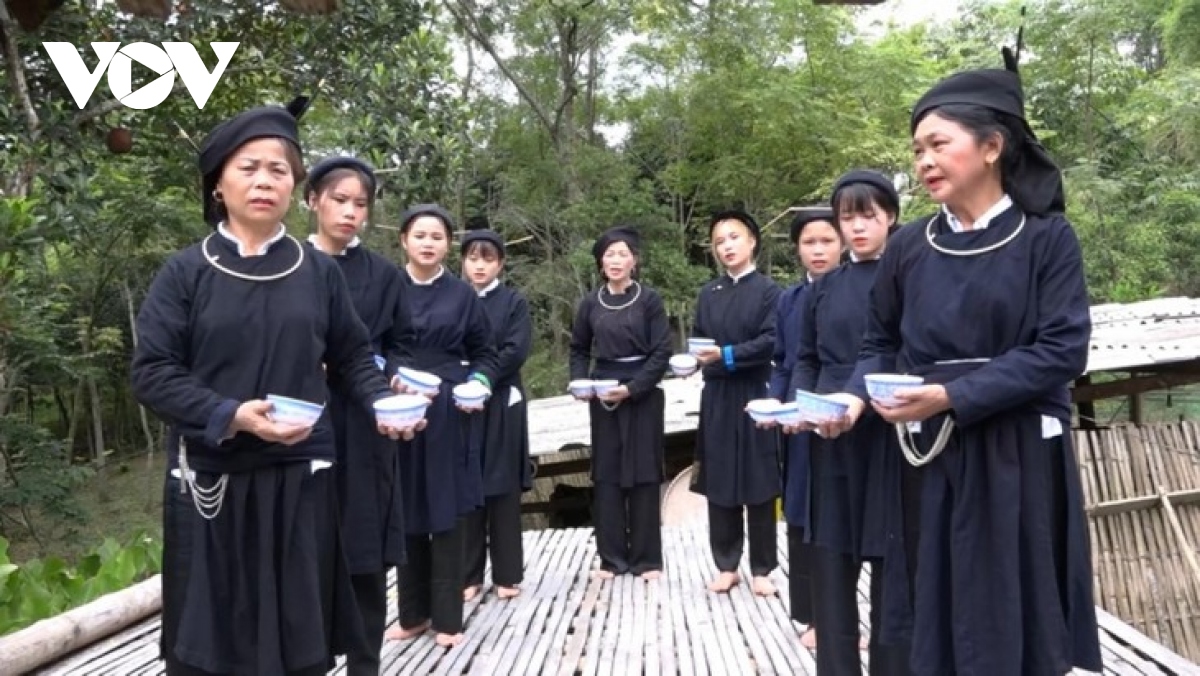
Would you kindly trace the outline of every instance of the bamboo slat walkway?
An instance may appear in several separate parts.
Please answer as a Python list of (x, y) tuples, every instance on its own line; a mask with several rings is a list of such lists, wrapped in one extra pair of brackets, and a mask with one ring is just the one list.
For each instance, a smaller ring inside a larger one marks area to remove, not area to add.
[[(383, 674), (478, 674), (582, 676), (696, 674), (816, 674), (814, 657), (799, 645), (797, 627), (788, 619), (786, 536), (780, 526), (780, 570), (774, 576), (780, 595), (766, 599), (755, 598), (744, 583), (727, 596), (708, 593), (704, 586), (714, 571), (709, 560), (706, 530), (691, 525), (664, 528), (665, 574), (659, 581), (647, 582), (627, 576), (604, 582), (591, 576), (596, 560), (591, 528), (525, 532), (526, 572), (522, 595), (513, 601), (498, 601), (490, 589), (466, 607), (466, 641), (449, 651), (435, 647), (431, 633), (409, 642), (384, 645)], [(159, 622), (153, 618), (37, 673), (57, 676), (162, 674), (163, 668), (157, 659)], [(1200, 668), (1157, 644), (1101, 610), (1100, 626), (1108, 676), (1200, 675)], [(860, 607), (866, 616), (866, 578), (860, 583)]]

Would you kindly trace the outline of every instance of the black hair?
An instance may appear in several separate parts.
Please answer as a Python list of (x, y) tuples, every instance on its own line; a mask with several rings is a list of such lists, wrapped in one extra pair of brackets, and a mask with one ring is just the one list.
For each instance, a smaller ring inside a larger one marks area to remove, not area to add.
[(844, 242), (844, 236), (836, 221), (836, 217), (833, 221), (823, 218), (815, 218), (806, 221), (799, 226), (796, 231), (796, 237), (793, 242), (797, 247), (800, 241), (803, 237), (803, 233), (808, 227), (817, 223), (824, 223), (832, 227), (838, 238)]
[(503, 262), (505, 259), (505, 255), (496, 245), (489, 241), (481, 239), (478, 239), (469, 243), (466, 248), (462, 253), (463, 260), (477, 254), (485, 259), (490, 260), (494, 259)]
[(408, 236), (407, 235), (411, 229), (412, 223), (423, 217), (432, 217), (437, 219), (443, 226), (447, 239), (452, 238), (453, 234), (452, 227), (445, 217), (438, 213), (431, 211), (423, 211), (415, 214), (403, 221), (400, 227), (400, 237)]
[(349, 167), (338, 167), (323, 174), (312, 184), (311, 194), (321, 197), (331, 188), (346, 178), (357, 178), (367, 196), (368, 209), (374, 204), (374, 196), (371, 191), (373, 182), (369, 176), (357, 169)]
[(842, 214), (863, 214), (872, 212), (877, 207), (881, 208), (891, 216), (893, 220), (897, 219), (900, 211), (900, 206), (894, 195), (889, 193), (874, 185), (863, 182), (855, 182), (844, 186), (833, 197), (831, 204), (834, 214), (835, 221), (840, 221)]

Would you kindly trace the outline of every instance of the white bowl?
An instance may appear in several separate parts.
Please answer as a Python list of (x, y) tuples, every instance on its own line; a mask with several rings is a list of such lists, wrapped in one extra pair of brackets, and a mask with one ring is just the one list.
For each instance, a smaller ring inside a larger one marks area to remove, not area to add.
[(688, 354), (678, 354), (671, 357), (669, 361), (670, 368), (674, 374), (679, 377), (687, 377), (694, 373), (698, 367), (698, 361), (695, 356)]
[(707, 348), (716, 347), (716, 342), (714, 339), (706, 338), (693, 337), (687, 339), (688, 353), (694, 356), (703, 348)]
[(324, 405), (278, 395), (268, 394), (266, 400), (272, 404), (272, 410), (270, 414), (271, 420), (284, 424), (311, 427), (320, 418)]
[(401, 394), (382, 398), (374, 403), (374, 408), (378, 421), (386, 425), (397, 428), (410, 427), (419, 422), (424, 416), (431, 402), (425, 396), (417, 394)]
[(781, 403), (774, 416), (776, 422), (781, 425), (788, 426), (798, 425), (804, 421), (800, 408), (800, 404), (796, 402)]
[(482, 408), (484, 404), (490, 395), (487, 387), (477, 380), (472, 380), (457, 385), (453, 388), (452, 393), (456, 404), (463, 408), (471, 409)]
[(924, 383), (923, 377), (896, 374), (869, 374), (864, 377), (867, 390), (870, 397), (884, 407), (894, 407), (900, 405), (900, 400), (896, 399), (895, 395), (898, 390), (919, 386)]
[(585, 397), (593, 395), (593, 381), (588, 379), (572, 380), (568, 385), (568, 390), (573, 396), (580, 397)]
[(832, 400), (827, 397), (803, 390), (796, 390), (795, 399), (800, 417), (806, 421), (814, 423), (822, 423), (843, 417), (848, 409), (848, 405)]
[(405, 367), (400, 367), (397, 373), (404, 385), (420, 394), (433, 395), (438, 393), (442, 380), (440, 377), (434, 374)]
[(777, 414), (783, 405), (776, 399), (768, 398), (752, 400), (746, 404), (746, 408), (747, 412), (755, 422), (775, 422)]
[(592, 383), (593, 392), (597, 396), (603, 396), (620, 385), (619, 380), (597, 380)]

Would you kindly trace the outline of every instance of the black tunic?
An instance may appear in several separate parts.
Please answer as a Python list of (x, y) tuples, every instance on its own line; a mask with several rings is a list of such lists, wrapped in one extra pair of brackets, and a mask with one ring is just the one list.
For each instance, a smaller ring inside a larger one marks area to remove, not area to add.
[[(1086, 368), (1091, 326), (1081, 253), (1076, 235), (1065, 218), (1028, 216), (1022, 232), (1008, 244), (974, 257), (939, 253), (926, 239), (926, 218), (904, 227), (892, 237), (871, 295), (871, 314), (859, 364), (848, 390), (865, 399), (864, 373), (896, 371), (924, 374), (929, 382), (945, 383), (957, 428), (944, 453), (922, 468), (913, 635), (912, 666), (917, 673), (998, 674), (1067, 673), (1073, 666), (1099, 672), (1101, 667), (1088, 534), (1081, 487), (1070, 435), (1069, 384)], [(938, 245), (951, 250), (974, 250), (1001, 243), (1015, 231), (1024, 216), (1012, 207), (985, 229), (953, 234), (940, 217), (932, 228)], [(917, 445), (926, 451), (945, 415), (923, 422)], [(1057, 421), (1064, 431), (1058, 436), (1043, 434), (1043, 415)]]
[[(337, 534), (336, 498), (329, 475), (312, 462), (337, 458), (327, 413), (321, 417), (308, 440), (289, 447), (264, 441), (245, 432), (222, 439), (241, 402), (276, 394), (317, 402), (326, 402), (325, 366), (350, 398), (366, 404), (389, 393), (387, 381), (374, 364), (367, 332), (355, 314), (342, 273), (328, 257), (316, 256), (290, 237), (275, 243), (261, 256), (242, 258), (234, 243), (217, 234), (172, 256), (154, 280), (137, 318), (138, 341), (131, 368), (135, 397), (171, 425), (167, 440), (169, 467), (164, 504), (164, 622), (161, 645), (164, 657), (215, 673), (285, 673), (325, 663), (363, 638)], [(225, 475), (224, 499), (213, 519), (202, 518), (177, 478), (180, 443), (186, 444), (188, 460), (199, 486), (211, 488)], [(293, 272), (271, 281), (249, 281), (220, 271), (206, 260), (205, 249), (217, 264), (235, 273), (262, 277), (286, 273), (305, 255)]]
[[(776, 336), (771, 377), (768, 396), (786, 402), (794, 399), (794, 389), (791, 382), (798, 354), (803, 319), (801, 311), (812, 285), (805, 280), (790, 286), (780, 295), (776, 312)], [(783, 448), (783, 512), (789, 526), (804, 528), (806, 533), (810, 530), (809, 515), (810, 451), (812, 433), (808, 431), (784, 436), (781, 441)]]
[(482, 436), (483, 488), (485, 498), (529, 490), (532, 486), (529, 447), (527, 399), (521, 376), (521, 369), (528, 358), (532, 344), (532, 325), (528, 303), (521, 293), (502, 283), (480, 298), (494, 333), (497, 381), (482, 416), (473, 416), (472, 423), (476, 434)]
[(743, 409), (749, 401), (767, 396), (775, 338), (776, 309), (782, 289), (769, 278), (755, 270), (736, 280), (725, 274), (705, 284), (698, 297), (692, 336), (714, 339), (732, 359), (722, 359), (703, 367), (704, 379), (697, 436), (696, 457), (700, 467), (692, 490), (705, 495), (710, 503), (723, 507), (761, 504), (779, 496), (781, 480), (778, 433), (774, 430), (759, 429)]
[[(335, 382), (329, 405), (338, 453), (338, 479), (343, 537), (349, 569), (352, 574), (376, 573), (405, 561), (402, 490), (399, 481), (398, 443), (377, 432), (373, 410), (341, 395)], [(357, 315), (367, 327), (373, 352), (387, 361), (386, 375), (394, 374), (398, 366), (410, 362), (414, 335), (403, 285), (396, 264), (360, 245), (333, 256), (346, 279)]]
[(618, 295), (611, 294), (606, 285), (590, 293), (580, 301), (572, 328), (570, 367), (571, 379), (616, 379), (627, 387), (631, 396), (610, 411), (610, 406), (594, 399), (589, 402), (592, 448), (592, 481), (599, 483), (618, 484), (625, 488), (664, 481), (663, 455), (665, 398), (658, 385), (667, 368), (671, 352), (669, 324), (661, 298), (654, 289), (639, 282)]
[(468, 283), (446, 271), (431, 283), (416, 283), (405, 270), (401, 270), (416, 335), (413, 351), (413, 367), (442, 377), (441, 389), (427, 410), (425, 430), (401, 447), (400, 460), (405, 508), (405, 525), (409, 533), (416, 535), (442, 533), (454, 528), (457, 518), (483, 505), (481, 448), (469, 442), (469, 416), (454, 405), (452, 387), (466, 381), (471, 373), (478, 372), (496, 384), (496, 354), (493, 331), (482, 303)]
[[(864, 413), (852, 431), (831, 440), (813, 436), (810, 454), (812, 475), (810, 499), (812, 527), (809, 537), (817, 545), (858, 558), (879, 558), (885, 555), (889, 536), (899, 529), (889, 528), (899, 506), (899, 455), (889, 441), (894, 439), (893, 428), (871, 410)], [(879, 265), (878, 260), (845, 263), (812, 285), (803, 305), (797, 358), (791, 388), (826, 394), (843, 391), (854, 371), (867, 322), (867, 302)]]

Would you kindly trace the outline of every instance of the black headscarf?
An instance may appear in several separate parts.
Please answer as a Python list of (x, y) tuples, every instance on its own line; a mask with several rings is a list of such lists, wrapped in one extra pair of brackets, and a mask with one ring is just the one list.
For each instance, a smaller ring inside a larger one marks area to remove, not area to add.
[(711, 216), (709, 225), (710, 237), (711, 238), (712, 231), (718, 223), (727, 220), (735, 220), (744, 224), (756, 240), (752, 252), (752, 256), (757, 256), (761, 246), (761, 231), (759, 226), (753, 216), (743, 209), (739, 208), (731, 208), (718, 211)]
[(409, 227), (413, 220), (421, 216), (433, 216), (439, 218), (445, 226), (448, 233), (452, 233), (455, 228), (455, 223), (452, 215), (443, 207), (436, 204), (428, 203), (414, 205), (401, 214), (400, 221), (400, 228), (401, 234), (407, 234)]
[(506, 258), (506, 250), (504, 240), (499, 234), (486, 228), (469, 229), (462, 237), (460, 247), (460, 255), (464, 256), (472, 243), (477, 242), (487, 242), (495, 246), (501, 258)]
[(1063, 212), (1065, 208), (1062, 172), (1036, 137), (1025, 116), (1023, 90), (1015, 59), (1005, 53), (1006, 69), (984, 69), (961, 72), (942, 80), (921, 97), (912, 110), (911, 132), (927, 114), (944, 105), (975, 105), (994, 111), (1009, 130), (1012, 142), (1016, 144), (1015, 163), (1002, 167), (1005, 188), (1014, 202), (1026, 212), (1038, 215)]
[(833, 212), (831, 208), (824, 206), (817, 206), (802, 208), (793, 219), (790, 224), (789, 237), (793, 246), (797, 245), (804, 229), (808, 224), (818, 221), (825, 221), (836, 227)]
[(602, 259), (607, 249), (614, 243), (623, 242), (627, 245), (633, 255), (638, 257), (640, 249), (640, 235), (637, 230), (629, 226), (618, 226), (610, 229), (601, 234), (593, 244), (592, 253), (598, 267), (602, 267)]
[(338, 169), (350, 169), (358, 172), (368, 181), (365, 187), (369, 200), (373, 198), (376, 191), (377, 181), (374, 169), (371, 165), (360, 159), (348, 156), (340, 156), (323, 159), (309, 170), (304, 191), (304, 195), (306, 200), (312, 195), (323, 178), (331, 172)]
[(301, 150), (297, 122), (306, 110), (310, 101), (307, 97), (301, 96), (292, 101), (287, 107), (267, 106), (250, 109), (218, 125), (202, 140), (198, 161), (202, 179), (202, 197), (204, 218), (210, 226), (216, 227), (221, 219), (214, 193), (223, 168), (230, 156), (246, 143), (259, 138), (279, 138), (292, 144), (297, 151)]
[(854, 184), (866, 184), (876, 188), (883, 193), (888, 203), (880, 205), (895, 212), (898, 217), (900, 210), (900, 196), (892, 181), (881, 173), (873, 170), (857, 169), (848, 172), (840, 177), (833, 187), (830, 200), (831, 206), (836, 205), (838, 193), (847, 186)]

